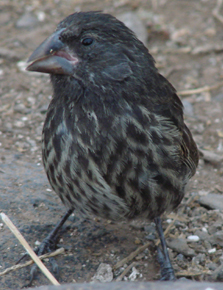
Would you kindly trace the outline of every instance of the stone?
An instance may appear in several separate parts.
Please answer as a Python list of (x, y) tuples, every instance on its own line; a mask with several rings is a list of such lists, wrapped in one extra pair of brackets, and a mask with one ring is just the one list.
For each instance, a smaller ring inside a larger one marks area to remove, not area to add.
[(207, 196), (201, 196), (198, 201), (201, 205), (206, 207), (210, 209), (214, 209), (223, 210), (223, 196), (222, 194), (212, 193), (210, 194), (205, 195)]
[(96, 273), (92, 279), (94, 281), (99, 281), (103, 283), (107, 282), (111, 282), (113, 279), (113, 275), (112, 268), (109, 264), (103, 263), (101, 263), (98, 268)]
[(168, 238), (167, 240), (167, 244), (169, 248), (170, 248), (178, 253), (180, 253), (187, 257), (191, 257), (195, 256), (195, 251), (188, 246), (186, 240), (181, 238), (178, 238), (174, 239)]

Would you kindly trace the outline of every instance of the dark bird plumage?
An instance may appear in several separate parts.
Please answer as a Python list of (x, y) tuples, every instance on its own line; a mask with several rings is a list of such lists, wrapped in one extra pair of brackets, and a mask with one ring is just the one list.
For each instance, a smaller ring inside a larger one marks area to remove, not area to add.
[(54, 33), (31, 55), (28, 70), (50, 73), (53, 90), (53, 98), (49, 106), (43, 129), (42, 150), (44, 166), (51, 186), (68, 208), (75, 209), (87, 214), (91, 213), (114, 220), (142, 216), (151, 220), (177, 207), (183, 198), (187, 182), (194, 175), (198, 161), (198, 153), (196, 145), (183, 119), (183, 106), (172, 85), (157, 71), (152, 57), (147, 49), (125, 25), (112, 16), (98, 12), (81, 12), (70, 15), (61, 22)]

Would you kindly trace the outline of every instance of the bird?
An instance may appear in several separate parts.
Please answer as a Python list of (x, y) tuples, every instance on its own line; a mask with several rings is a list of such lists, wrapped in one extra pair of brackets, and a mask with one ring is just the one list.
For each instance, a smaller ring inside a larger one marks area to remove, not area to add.
[(54, 32), (33, 52), (28, 60), (27, 70), (50, 74), (53, 95), (47, 111), (42, 133), (42, 160), (50, 184), (68, 210), (62, 219), (48, 236), (45, 244), (56, 235), (63, 224), (74, 210), (84, 215), (94, 215), (118, 222), (122, 220), (140, 218), (155, 222), (162, 246), (158, 251), (161, 270), (161, 280), (176, 280), (175, 275), (168, 253), (161, 222), (162, 215), (175, 209), (182, 201), (188, 181), (195, 174), (199, 158), (197, 146), (184, 120), (183, 105), (175, 89), (167, 79), (158, 72), (154, 59), (147, 48), (126, 25), (110, 14), (97, 11), (73, 13), (60, 22)]

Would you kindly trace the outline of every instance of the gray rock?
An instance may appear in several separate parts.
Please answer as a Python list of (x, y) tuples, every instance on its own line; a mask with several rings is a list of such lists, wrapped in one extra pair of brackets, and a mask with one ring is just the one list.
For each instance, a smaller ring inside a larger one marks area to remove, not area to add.
[(217, 269), (217, 267), (218, 267), (216, 263), (212, 262), (207, 264), (206, 263), (206, 267), (210, 270), (213, 271)]
[(178, 261), (184, 261), (185, 258), (183, 254), (179, 253), (181, 254), (178, 254), (176, 258), (177, 258)]
[(195, 232), (195, 236), (196, 234), (200, 239), (200, 240), (204, 241), (208, 240), (210, 236), (209, 235), (208, 233), (203, 231), (198, 230)]
[(157, 238), (156, 237), (154, 234), (150, 234), (144, 237), (148, 240), (153, 241)]
[(210, 193), (212, 194), (208, 194), (205, 196), (201, 196), (198, 201), (201, 205), (211, 209), (216, 209), (223, 210), (223, 196), (222, 194)]
[(221, 218), (219, 218), (219, 219), (214, 222), (214, 223), (210, 225), (208, 229), (208, 233), (211, 235), (217, 232), (222, 230), (223, 222)]
[(154, 223), (152, 223), (149, 225), (144, 226), (145, 233), (146, 232), (149, 234), (144, 237), (148, 240), (151, 240), (152, 241), (156, 239), (156, 228)]
[(113, 279), (113, 275), (112, 268), (109, 264), (101, 263), (98, 268), (96, 273), (92, 279), (94, 281), (98, 281), (103, 283), (107, 282), (111, 282)]
[(201, 152), (201, 156), (205, 161), (209, 162), (214, 165), (219, 165), (220, 163), (220, 166), (223, 160), (223, 156), (210, 151), (204, 150), (200, 150), (202, 149), (198, 150)]
[(14, 107), (14, 112), (16, 112), (24, 114), (31, 112), (30, 111), (28, 108), (27, 109), (23, 103), (18, 103), (20, 104), (16, 104)]
[(178, 254), (177, 257), (176, 256), (178, 266), (179, 266), (183, 269), (187, 269), (187, 260), (183, 254)]
[(180, 253), (184, 255), (185, 256), (191, 257), (195, 256), (195, 251), (188, 246), (186, 240), (179, 238), (174, 239), (168, 238), (167, 240), (167, 244), (169, 248), (170, 248), (178, 253)]
[(219, 231), (213, 234), (210, 238), (210, 240), (209, 240), (212, 245), (217, 245), (221, 247), (223, 247), (223, 230), (221, 231)]
[(201, 264), (203, 267), (205, 265), (206, 257), (206, 255), (201, 253), (200, 252), (197, 256), (193, 257), (192, 262), (193, 263), (195, 263), (197, 265)]
[(213, 249), (211, 245), (211, 244), (208, 239), (210, 238), (208, 236), (207, 240), (204, 240), (204, 244), (205, 248), (209, 251), (213, 251)]
[(212, 273), (211, 277), (216, 281), (222, 282), (223, 280), (223, 265), (221, 265)]

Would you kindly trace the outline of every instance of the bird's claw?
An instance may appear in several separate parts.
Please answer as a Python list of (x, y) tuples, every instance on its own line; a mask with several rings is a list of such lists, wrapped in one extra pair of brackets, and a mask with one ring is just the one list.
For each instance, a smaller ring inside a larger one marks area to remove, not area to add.
[(165, 268), (161, 270), (161, 276), (160, 281), (176, 281), (176, 277), (175, 277), (173, 269), (167, 268), (169, 269), (165, 269)]
[[(44, 254), (45, 253), (50, 253), (55, 250), (56, 246), (56, 240), (47, 238), (45, 238), (39, 246), (40, 247), (35, 248), (34, 251), (38, 257)], [(22, 288), (32, 287), (31, 286), (33, 281), (37, 273), (37, 265), (35, 264), (31, 267), (30, 274), (30, 278), (29, 282), (23, 285)], [(49, 261), (52, 267), (52, 270), (55, 276), (58, 276), (59, 272), (59, 268), (58, 265), (53, 257), (51, 257), (50, 256)], [(17, 264), (21, 262), (21, 261), (29, 256), (26, 252), (16, 263)]]
[(157, 247), (157, 258), (160, 265), (161, 272), (161, 276), (160, 281), (175, 281), (176, 279), (174, 272), (174, 271), (170, 262), (168, 258), (167, 260), (160, 247)]
[(56, 261), (52, 256), (51, 258), (50, 256), (49, 261), (52, 267), (52, 271), (53, 271), (55, 277), (57, 278), (59, 274), (59, 267)]
[[(21, 288), (25, 288), (33, 286), (32, 285), (32, 283), (35, 277), (36, 277), (37, 271), (37, 265), (35, 264), (31, 267), (30, 274), (30, 279), (28, 283), (24, 284)], [(52, 267), (52, 271), (53, 271), (55, 277), (57, 278), (59, 273), (59, 269), (58, 265), (53, 257), (51, 257), (50, 256), (49, 261)]]
[(37, 267), (38, 266), (34, 265), (31, 267), (30, 274), (30, 279), (28, 283), (24, 284), (21, 288), (21, 289), (25, 288), (33, 286), (32, 285), (32, 283), (36, 275), (37, 271)]
[[(38, 256), (43, 255), (43, 254), (48, 252), (49, 253), (55, 250), (56, 248), (56, 244), (59, 230), (60, 230), (63, 225), (72, 213), (74, 209), (69, 209), (62, 218), (57, 224), (54, 228), (43, 241), (34, 251)], [(30, 272), (30, 279), (29, 283), (23, 286), (22, 288), (29, 287), (31, 286), (32, 282), (36, 275), (37, 270), (37, 266), (33, 265)], [(59, 272), (59, 268), (54, 258), (50, 257), (49, 261), (51, 264), (53, 271), (54, 275), (57, 277)], [(28, 256), (28, 254), (26, 254), (21, 257), (17, 263), (24, 259), (24, 258)]]

